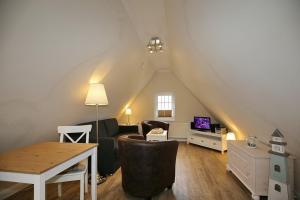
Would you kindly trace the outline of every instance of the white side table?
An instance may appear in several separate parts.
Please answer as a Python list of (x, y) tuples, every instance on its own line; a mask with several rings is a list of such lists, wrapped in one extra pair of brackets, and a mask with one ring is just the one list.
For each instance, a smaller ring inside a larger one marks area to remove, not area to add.
[(146, 140), (149, 141), (167, 141), (167, 132), (165, 129), (162, 134), (152, 134), (150, 131), (146, 136)]

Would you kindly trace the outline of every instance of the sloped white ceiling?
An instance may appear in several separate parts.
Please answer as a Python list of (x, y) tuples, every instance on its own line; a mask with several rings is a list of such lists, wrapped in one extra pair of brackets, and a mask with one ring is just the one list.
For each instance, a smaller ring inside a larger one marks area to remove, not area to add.
[[(300, 155), (299, 140), (300, 99), (299, 80), (300, 68), (300, 1), (277, 1), (271, 0), (261, 1), (257, 0), (248, 2), (235, 0), (223, 1), (213, 0), (166, 0), (148, 1), (124, 0), (123, 3), (127, 9), (140, 38), (146, 40), (149, 33), (154, 33), (164, 38), (167, 42), (169, 61), (169, 67), (185, 85), (217, 118), (228, 126), (241, 139), (251, 135), (257, 136), (259, 140), (268, 143), (271, 133), (278, 127), (283, 133), (288, 143), (288, 150), (297, 157), (297, 182), (300, 181), (300, 166), (299, 159)], [(166, 28), (161, 28), (164, 23)]]
[(164, 44), (164, 52), (157, 54), (148, 54), (148, 59), (152, 66), (156, 69), (169, 68), (170, 66), (168, 50), (167, 31), (167, 25), (165, 9), (165, 4), (164, 0), (121, 0), (132, 22), (139, 37), (141, 42), (146, 46), (152, 36), (153, 37), (158, 36)]
[[(300, 1), (275, 1), (271, 0), (261, 1), (239, 1), (235, 0), (223, 1), (199, 0), (167, 0), (166, 4), (171, 64), (173, 71), (201, 102), (208, 108), (221, 120), (237, 133), (240, 138), (249, 135), (254, 135), (264, 142), (268, 142), (271, 134), (275, 128), (280, 128), (288, 143), (287, 149), (297, 157), (297, 167), (296, 172), (297, 184), (300, 180), (300, 150), (299, 146), (300, 116), (300, 91), (299, 87), (300, 83)], [(298, 183), (298, 192), (300, 188)]]
[[(0, 4), (0, 97), (0, 151), (45, 139), (54, 139), (57, 125), (73, 123), (95, 119), (94, 107), (83, 106), (89, 82), (103, 82), (107, 90), (110, 106), (101, 108), (101, 117), (116, 116), (141, 90), (152, 77), (154, 70), (164, 68), (170, 68), (184, 84), (212, 114), (238, 134), (239, 139), (254, 134), (262, 141), (267, 142), (273, 130), (278, 127), (283, 133), (288, 143), (288, 150), (297, 157), (296, 174), (296, 181), (300, 192), (300, 150), (299, 146), (300, 114), (300, 78), (300, 1), (264, 0), (243, 1), (235, 0), (224, 1), (220, 0), (100, 0), (82, 1), (78, 0), (48, 1), (28, 0), (24, 1), (2, 0)], [(166, 44), (164, 54), (147, 55), (145, 47), (151, 36), (160, 36)]]
[[(266, 142), (275, 127), (282, 128), (282, 132), (296, 132), (292, 124), (296, 125), (300, 113), (295, 111), (294, 107), (289, 105), (296, 105), (300, 97), (297, 83), (300, 70), (299, 65), (300, 61), (299, 16), (299, 1), (261, 1), (243, 2), (232, 0), (228, 1), (190, 0), (157, 0), (153, 1), (141, 0), (122, 0), (141, 41), (147, 41), (151, 34), (166, 38), (168, 48), (170, 67), (184, 83), (205, 105), (242, 138), (246, 135), (260, 135)], [(300, 141), (291, 135), (291, 148)], [(153, 56), (159, 57), (160, 53)]]
[(2, 151), (47, 139), (57, 139), (56, 125), (68, 125), (95, 119), (96, 115), (95, 107), (84, 105), (89, 82), (100, 82), (105, 84), (109, 102), (109, 106), (100, 109), (100, 118), (116, 116), (125, 103), (137, 94), (151, 78), (154, 70), (148, 63), (144, 46), (140, 41), (131, 23), (127, 14), (119, 0), (105, 1), (94, 0), (90, 1), (73, 0), (65, 1), (41, 1), (37, 0), (19, 1), (0, 1), (0, 105), (0, 151)]

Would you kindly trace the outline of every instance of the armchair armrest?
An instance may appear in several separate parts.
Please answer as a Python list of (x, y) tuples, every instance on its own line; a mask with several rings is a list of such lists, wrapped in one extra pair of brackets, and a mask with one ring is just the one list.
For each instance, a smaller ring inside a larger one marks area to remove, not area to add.
[(138, 125), (119, 125), (119, 133), (138, 133)]
[[(114, 165), (113, 164), (118, 156), (116, 150), (116, 144), (114, 138), (108, 137), (99, 137), (98, 140), (98, 145), (99, 143), (98, 150), (98, 171), (101, 175), (105, 175), (114, 172), (110, 172), (111, 170), (115, 170), (110, 167)], [(91, 160), (89, 157), (89, 170), (90, 172)]]

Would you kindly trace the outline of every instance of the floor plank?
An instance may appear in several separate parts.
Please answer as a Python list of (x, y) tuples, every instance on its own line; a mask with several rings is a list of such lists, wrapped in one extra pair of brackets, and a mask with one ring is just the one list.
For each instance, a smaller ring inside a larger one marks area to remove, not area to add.
[[(184, 143), (180, 143), (177, 156), (176, 171), (176, 180), (173, 186), (172, 190), (167, 190), (152, 198), (155, 200), (232, 200), (249, 200), (251, 199), (249, 191), (243, 187), (241, 183), (235, 178), (233, 174), (226, 171), (227, 155), (225, 152), (223, 155), (219, 152), (193, 145), (188, 145)], [(112, 176), (108, 177), (106, 182), (98, 186), (98, 197), (102, 200), (138, 200), (138, 199), (124, 193), (121, 182), (121, 173), (120, 169)], [(63, 195), (62, 199), (71, 200), (79, 200), (79, 182), (63, 183)], [(33, 189), (31, 185), (30, 187), (18, 193), (7, 199), (8, 200), (29, 200), (33, 199)], [(56, 184), (49, 184), (47, 187), (47, 200), (53, 200), (58, 199), (57, 194), (57, 189)], [(90, 199), (90, 195), (86, 195), (86, 199)]]

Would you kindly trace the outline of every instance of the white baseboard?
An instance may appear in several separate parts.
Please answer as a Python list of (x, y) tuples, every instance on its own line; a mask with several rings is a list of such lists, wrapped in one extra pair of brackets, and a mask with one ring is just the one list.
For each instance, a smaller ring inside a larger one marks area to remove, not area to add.
[(3, 189), (3, 187), (0, 191), (0, 200), (4, 200), (5, 199), (22, 190), (26, 188), (27, 186), (28, 188), (28, 184), (27, 184), (16, 183), (12, 184), (8, 187)]

